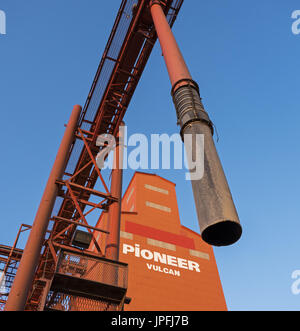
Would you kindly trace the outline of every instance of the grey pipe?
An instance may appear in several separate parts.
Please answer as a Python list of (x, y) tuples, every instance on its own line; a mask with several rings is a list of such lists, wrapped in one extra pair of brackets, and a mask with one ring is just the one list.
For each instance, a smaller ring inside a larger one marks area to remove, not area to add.
[[(204, 161), (203, 176), (199, 179), (193, 179), (193, 172), (191, 169), (191, 180), (201, 234), (204, 241), (211, 245), (218, 246), (225, 246), (232, 245), (240, 239), (242, 233), (242, 229), (239, 219), (225, 175), (213, 139), (213, 125), (208, 115), (204, 109), (200, 96), (198, 85), (194, 81), (186, 80), (175, 85), (183, 84), (175, 90), (173, 87), (172, 94), (178, 118), (178, 123), (181, 127), (181, 134), (182, 138), (185, 143), (186, 153), (190, 161), (190, 170), (194, 163), (191, 163), (198, 155), (203, 155)], [(204, 148), (201, 152), (201, 145), (195, 143), (197, 140), (197, 135), (203, 135), (204, 139)]]

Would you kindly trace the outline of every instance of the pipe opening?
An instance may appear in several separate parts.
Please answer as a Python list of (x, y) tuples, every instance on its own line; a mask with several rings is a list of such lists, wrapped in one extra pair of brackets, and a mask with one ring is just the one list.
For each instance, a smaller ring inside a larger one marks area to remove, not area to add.
[(237, 242), (240, 238), (242, 234), (242, 228), (240, 224), (229, 220), (214, 224), (206, 228), (202, 233), (202, 239), (207, 243), (213, 246), (228, 246), (233, 244)]

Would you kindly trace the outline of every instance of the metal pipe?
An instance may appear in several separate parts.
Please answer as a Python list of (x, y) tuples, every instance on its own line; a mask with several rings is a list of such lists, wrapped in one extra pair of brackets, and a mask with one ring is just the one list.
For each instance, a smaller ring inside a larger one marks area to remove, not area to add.
[(150, 2), (152, 16), (162, 51), (169, 75), (172, 86), (183, 79), (193, 79), (182, 55), (179, 47), (168, 23), (165, 15), (162, 9), (162, 4), (160, 0), (155, 0)]
[[(158, 37), (163, 53), (172, 86), (172, 94), (174, 103), (177, 113), (178, 122), (181, 127), (181, 135), (184, 142), (187, 155), (190, 162), (190, 169), (193, 169), (194, 161), (202, 162), (204, 170), (200, 178), (195, 179), (191, 176), (192, 185), (202, 239), (210, 245), (219, 246), (225, 246), (230, 245), (238, 241), (242, 233), (242, 229), (225, 175), (213, 140), (213, 125), (202, 103), (198, 86), (193, 80), (162, 9), (163, 2), (156, 0), (150, 1), (150, 9)], [(204, 137), (204, 147), (201, 151), (201, 144), (196, 144), (198, 137)], [(196, 157), (200, 155), (200, 159)]]
[(122, 122), (120, 125), (116, 146), (114, 154), (114, 165), (112, 170), (111, 183), (111, 195), (118, 200), (110, 205), (108, 213), (108, 225), (109, 237), (108, 235), (105, 251), (105, 255), (107, 259), (118, 261), (119, 259), (120, 233), (121, 210), (122, 194), (123, 165), (124, 132), (123, 128), (125, 124)]
[(70, 119), (67, 126), (60, 146), (51, 172), (42, 197), (33, 225), (16, 274), (15, 279), (8, 298), (5, 308), (6, 311), (24, 311), (28, 295), (33, 283), (35, 273), (39, 260), (48, 225), (57, 195), (58, 191), (58, 187), (55, 181), (62, 179), (63, 174), (65, 169), (70, 148), (75, 138), (75, 132), (78, 124), (78, 120), (81, 112), (81, 107), (76, 104), (73, 109)]

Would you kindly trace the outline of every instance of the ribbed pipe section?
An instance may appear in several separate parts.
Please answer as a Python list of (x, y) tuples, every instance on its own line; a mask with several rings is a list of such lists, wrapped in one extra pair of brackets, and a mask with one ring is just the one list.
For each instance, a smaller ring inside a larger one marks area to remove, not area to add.
[[(178, 89), (173, 88), (172, 93), (178, 119), (178, 123), (181, 128), (181, 135), (184, 142), (187, 155), (190, 164), (192, 185), (202, 239), (210, 245), (219, 246), (225, 246), (232, 245), (240, 239), (242, 233), (242, 229), (239, 219), (232, 197), (229, 186), (222, 167), (213, 139), (213, 124), (210, 119), (203, 106), (197, 84), (191, 80), (187, 80), (185, 84), (180, 82)], [(203, 168), (202, 178), (193, 179), (193, 167), (195, 167), (195, 161), (199, 168)], [(195, 143), (203, 140), (196, 138), (199, 137), (204, 138), (204, 145)]]
[[(198, 87), (197, 83), (191, 80), (185, 80), (177, 83), (174, 87), (172, 91), (173, 102), (174, 102), (177, 114), (178, 122), (181, 128), (181, 134), (187, 125), (191, 123), (196, 121), (200, 121), (206, 123), (210, 128), (213, 135), (214, 131), (213, 128), (213, 124), (205, 110), (200, 97), (199, 87)], [(174, 92), (174, 88), (185, 81), (185, 85), (182, 85), (175, 90)]]

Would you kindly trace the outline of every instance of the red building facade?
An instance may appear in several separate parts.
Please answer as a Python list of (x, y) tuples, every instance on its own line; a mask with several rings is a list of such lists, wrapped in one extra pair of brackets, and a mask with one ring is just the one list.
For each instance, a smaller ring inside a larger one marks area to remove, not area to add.
[[(212, 247), (203, 242), (200, 235), (181, 225), (179, 215), (175, 187), (174, 183), (155, 175), (137, 172), (133, 177), (123, 197), (122, 204), (121, 230), (120, 237), (120, 261), (129, 264), (128, 287), (127, 296), (132, 299), (130, 304), (125, 306), (125, 310), (132, 311), (192, 311), (227, 310), (225, 299)], [(99, 227), (103, 228), (107, 227), (107, 214), (103, 214), (99, 222)], [(99, 242), (101, 246), (106, 244)]]

